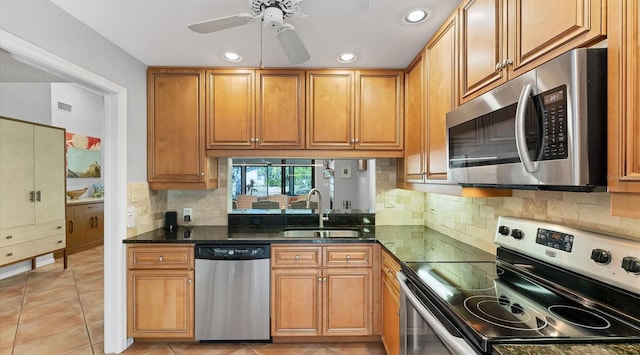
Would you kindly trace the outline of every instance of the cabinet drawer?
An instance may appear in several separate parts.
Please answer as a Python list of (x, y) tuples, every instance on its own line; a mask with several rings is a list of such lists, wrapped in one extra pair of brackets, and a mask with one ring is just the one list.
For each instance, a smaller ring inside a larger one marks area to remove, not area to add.
[(272, 247), (271, 262), (272, 267), (287, 266), (321, 266), (321, 247), (302, 247), (294, 246), (296, 247), (275, 246), (277, 247)]
[(0, 247), (3, 247), (13, 245), (47, 237), (65, 233), (65, 219), (58, 220), (31, 225), (12, 228), (2, 229), (0, 232)]
[(159, 245), (149, 246), (128, 246), (127, 252), (128, 256), (128, 268), (133, 269), (138, 269), (189, 268), (194, 268), (195, 261), (194, 256), (194, 245), (181, 246), (170, 245), (164, 246)]
[(382, 276), (384, 281), (395, 287), (396, 291), (399, 291), (399, 283), (396, 278), (396, 273), (400, 270), (400, 266), (398, 262), (391, 256), (388, 253), (384, 252), (382, 254)]
[(57, 250), (65, 248), (66, 244), (66, 238), (64, 233), (26, 242), (12, 245), (4, 247), (0, 247), (0, 265), (2, 265), (26, 259), (32, 257), (45, 254)]
[(372, 266), (372, 246), (329, 246), (324, 248), (324, 260), (325, 266), (354, 267), (367, 267)]

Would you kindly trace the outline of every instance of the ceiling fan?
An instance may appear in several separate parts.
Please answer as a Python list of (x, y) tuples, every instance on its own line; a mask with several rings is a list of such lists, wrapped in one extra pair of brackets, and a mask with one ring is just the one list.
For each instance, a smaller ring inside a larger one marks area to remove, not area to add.
[(273, 30), (290, 63), (295, 64), (301, 64), (310, 59), (309, 53), (293, 25), (284, 21), (292, 16), (307, 17), (311, 15), (344, 15), (364, 11), (369, 7), (369, 0), (248, 0), (251, 13), (242, 13), (204, 21), (188, 25), (189, 29), (195, 32), (205, 34), (252, 23), (259, 20), (267, 27)]

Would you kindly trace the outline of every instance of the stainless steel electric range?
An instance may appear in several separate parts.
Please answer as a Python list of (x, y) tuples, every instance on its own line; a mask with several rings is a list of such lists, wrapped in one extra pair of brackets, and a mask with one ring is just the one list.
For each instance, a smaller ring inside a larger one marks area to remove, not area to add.
[(640, 242), (548, 223), (508, 217), (499, 217), (495, 239), (498, 246), (496, 262), (407, 262), (397, 276), (401, 285), (401, 354), (490, 354), (493, 345), (503, 344), (640, 342)]

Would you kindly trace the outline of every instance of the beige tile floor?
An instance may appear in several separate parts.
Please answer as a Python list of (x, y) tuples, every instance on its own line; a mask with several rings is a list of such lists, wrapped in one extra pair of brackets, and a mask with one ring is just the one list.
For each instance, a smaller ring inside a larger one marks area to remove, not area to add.
[[(65, 354), (103, 354), (103, 337), (104, 333), (103, 314), (103, 247), (98, 247), (69, 256), (69, 268), (64, 270), (60, 259), (55, 263), (5, 279), (0, 281), (0, 355)], [(141, 342), (136, 342), (123, 354), (202, 354), (267, 355), (271, 354), (284, 355), (306, 354), (323, 355), (347, 355), (386, 354), (380, 343), (324, 343), (302, 344), (216, 344)]]

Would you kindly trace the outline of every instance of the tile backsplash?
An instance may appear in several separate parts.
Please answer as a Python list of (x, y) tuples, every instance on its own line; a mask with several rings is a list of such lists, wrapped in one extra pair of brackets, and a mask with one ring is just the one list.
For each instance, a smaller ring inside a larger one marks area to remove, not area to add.
[[(513, 216), (560, 223), (619, 235), (632, 239), (640, 240), (640, 219), (610, 216), (610, 193), (586, 193), (514, 190), (512, 197), (496, 198), (469, 198), (411, 191), (396, 188), (396, 159), (377, 159), (376, 164), (376, 225), (424, 225), (488, 252), (495, 253), (493, 238), (496, 220), (499, 215)], [(128, 205), (136, 207), (136, 226), (128, 229), (128, 237), (163, 227), (165, 211), (178, 211), (179, 224), (186, 224), (181, 220), (183, 207), (193, 208), (193, 225), (226, 225), (228, 205), (227, 194), (227, 159), (219, 159), (219, 188), (212, 190), (182, 190), (150, 191), (147, 183), (128, 183)]]
[(589, 229), (622, 236), (631, 239), (640, 240), (640, 219), (610, 216), (610, 193), (588, 193), (537, 191), (513, 190), (513, 197), (495, 198), (471, 198), (425, 193), (425, 225), (429, 227), (486, 251), (495, 253), (495, 246), (493, 242), (497, 217), (501, 215), (512, 216), (564, 224), (580, 228)]

